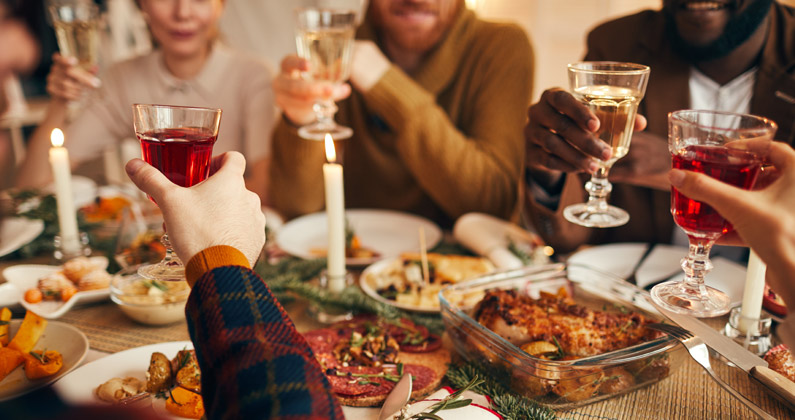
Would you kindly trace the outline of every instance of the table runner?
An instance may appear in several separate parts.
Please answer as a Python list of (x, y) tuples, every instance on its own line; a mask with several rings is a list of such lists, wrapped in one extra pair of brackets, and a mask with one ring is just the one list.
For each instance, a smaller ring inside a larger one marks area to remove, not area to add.
[(140, 346), (164, 342), (190, 340), (187, 328), (187, 323), (183, 321), (163, 326), (151, 326), (138, 323), (131, 320), (112, 302), (98, 304), (74, 308), (57, 320), (74, 325), (88, 336), (90, 348), (104, 352), (113, 353)]

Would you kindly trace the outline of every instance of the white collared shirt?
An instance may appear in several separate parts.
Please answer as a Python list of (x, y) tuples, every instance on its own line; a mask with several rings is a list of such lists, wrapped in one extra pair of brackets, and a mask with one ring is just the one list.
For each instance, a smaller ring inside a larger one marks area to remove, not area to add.
[(228, 48), (219, 43), (215, 43), (201, 70), (192, 80), (182, 80), (174, 77), (167, 69), (160, 50), (116, 64), (101, 76), (102, 86), (91, 99), (88, 105), (75, 120), (70, 123), (66, 131), (66, 145), (74, 162), (83, 162), (96, 156), (106, 149), (127, 138), (135, 138), (132, 122), (132, 103), (142, 103), (219, 108), (223, 110), (219, 135), (213, 150), (214, 155), (233, 150), (241, 152), (246, 158), (250, 167), (254, 162), (269, 156), (271, 138), (277, 115), (271, 84), (272, 73), (268, 65), (260, 60)]

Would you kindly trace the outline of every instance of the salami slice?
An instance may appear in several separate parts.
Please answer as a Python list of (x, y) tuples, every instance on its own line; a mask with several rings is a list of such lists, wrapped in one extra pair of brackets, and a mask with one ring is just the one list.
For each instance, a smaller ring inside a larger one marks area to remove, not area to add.
[(332, 353), (335, 347), (341, 338), (336, 330), (329, 328), (314, 330), (303, 334), (305, 338), (315, 354), (322, 353)]
[(441, 340), (438, 335), (430, 334), (425, 341), (418, 345), (406, 344), (400, 344), (400, 350), (411, 353), (425, 353), (435, 351), (441, 347)]
[[(358, 366), (356, 367), (342, 367), (327, 370), (326, 374), (332, 387), (332, 391), (338, 394), (346, 396), (370, 396), (386, 394), (395, 386), (395, 383), (379, 377), (356, 377), (352, 374), (378, 374), (382, 372), (383, 368)], [(350, 374), (350, 376), (344, 375), (340, 374)]]
[(437, 375), (435, 371), (429, 367), (418, 365), (408, 364), (410, 365), (404, 365), (404, 374), (411, 374), (413, 377), (412, 389), (419, 390), (423, 389), (437, 379)]

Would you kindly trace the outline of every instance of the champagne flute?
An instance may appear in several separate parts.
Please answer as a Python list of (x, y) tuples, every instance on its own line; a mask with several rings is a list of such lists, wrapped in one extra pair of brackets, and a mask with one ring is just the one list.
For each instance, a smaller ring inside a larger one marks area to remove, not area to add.
[(589, 194), (588, 202), (565, 207), (563, 214), (565, 218), (572, 223), (588, 227), (603, 228), (621, 226), (629, 221), (629, 214), (622, 209), (607, 204), (607, 197), (613, 188), (608, 179), (608, 173), (613, 164), (628, 153), (636, 116), (638, 105), (644, 95), (650, 70), (648, 66), (630, 63), (612, 62), (580, 62), (568, 65), (569, 85), (573, 95), (587, 106), (600, 119), (600, 129), (594, 134), (612, 148), (612, 157), (607, 160), (597, 160), (599, 167), (585, 186)]
[[(753, 189), (766, 158), (777, 127), (775, 123), (762, 117), (713, 111), (693, 110), (682, 110), (669, 113), (669, 149), (672, 154), (673, 168), (700, 172), (726, 183), (745, 189)], [(730, 298), (721, 291), (705, 285), (704, 278), (712, 267), (709, 257), (711, 247), (719, 237), (733, 230), (733, 226), (709, 205), (686, 197), (672, 187), (671, 210), (675, 223), (684, 230), (689, 239), (689, 254), (680, 261), (685, 274), (684, 281), (669, 281), (655, 286), (651, 292), (652, 299), (658, 304), (671, 311), (699, 317), (713, 317), (729, 312)]]
[[(308, 8), (301, 8), (296, 10), (297, 27), (296, 40), (298, 56), (309, 61), (309, 71), (303, 76), (311, 80), (331, 85), (338, 85), (349, 79), (354, 39), (356, 12), (349, 10), (343, 10)], [(298, 133), (302, 138), (320, 141), (324, 140), (326, 133), (330, 133), (333, 139), (338, 140), (351, 137), (353, 133), (351, 128), (339, 125), (333, 119), (338, 109), (331, 97), (325, 97), (315, 102), (313, 109), (316, 115), (316, 121), (299, 129)]]
[(60, 53), (63, 57), (73, 57), (78, 60), (78, 65), (87, 71), (91, 72), (97, 64), (100, 45), (100, 28), (99, 11), (97, 5), (89, 0), (54, 0), (49, 8), (50, 15), (55, 31)]
[[(218, 109), (142, 104), (133, 104), (134, 128), (141, 143), (143, 160), (158, 169), (172, 182), (183, 187), (189, 187), (199, 183), (208, 177), (213, 146), (217, 139), (222, 111)], [(151, 279), (170, 281), (184, 280), (184, 267), (178, 256), (174, 253), (166, 232), (160, 241), (166, 246), (166, 257), (158, 264), (141, 266), (138, 271), (141, 276)]]

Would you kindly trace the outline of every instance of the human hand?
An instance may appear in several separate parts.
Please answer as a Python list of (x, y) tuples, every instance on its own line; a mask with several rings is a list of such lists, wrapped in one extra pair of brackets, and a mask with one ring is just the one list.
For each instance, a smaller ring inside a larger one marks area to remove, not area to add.
[(79, 67), (77, 59), (73, 57), (65, 57), (55, 52), (53, 55), (53, 65), (47, 79), (47, 91), (53, 99), (59, 100), (63, 102), (79, 100), (85, 88), (98, 88), (102, 85), (100, 79), (95, 76), (96, 68), (89, 72)]
[(391, 61), (385, 56), (374, 42), (369, 41), (355, 41), (351, 69), (350, 81), (357, 90), (361, 92), (367, 92), (378, 82), (392, 65)]
[(306, 125), (315, 121), (316, 117), (313, 106), (317, 100), (328, 98), (337, 101), (347, 98), (351, 92), (350, 85), (344, 84), (334, 85), (327, 83), (313, 81), (302, 78), (301, 73), (309, 71), (309, 62), (295, 55), (289, 55), (282, 60), (280, 72), (272, 83), (276, 102), (286, 117), (293, 123), (297, 125)]
[(670, 185), (667, 174), (671, 167), (671, 155), (668, 149), (668, 140), (650, 133), (642, 132), (633, 134), (630, 147), (627, 155), (616, 161), (610, 171), (610, 178), (611, 182), (623, 183), (653, 188), (661, 190), (670, 190)]
[(782, 174), (777, 180), (762, 190), (748, 191), (723, 183), (706, 175), (682, 170), (671, 170), (669, 176), (671, 185), (690, 198), (705, 202), (714, 208), (733, 225), (736, 232), (743, 241), (752, 247), (768, 267), (767, 277), (772, 289), (783, 296), (786, 302), (795, 302), (795, 287), (789, 279), (795, 270), (795, 224), (795, 155), (795, 151), (785, 143), (773, 142), (770, 151), (769, 160)]
[(245, 169), (245, 160), (239, 152), (228, 152), (213, 158), (211, 165), (211, 174), (205, 181), (190, 188), (183, 188), (171, 182), (158, 170), (138, 158), (127, 162), (126, 172), (139, 189), (148, 194), (155, 200), (162, 211), (171, 242), (178, 256), (186, 262), (199, 252), (211, 246), (226, 245), (236, 248), (246, 256), (253, 267), (265, 242), (265, 218), (261, 210), (260, 199), (256, 194), (246, 189), (243, 176)]
[[(560, 88), (553, 88), (545, 91), (538, 102), (530, 106), (528, 113), (529, 120), (524, 130), (527, 148), (526, 163), (529, 168), (569, 172), (578, 172), (582, 171), (594, 173), (600, 166), (594, 159), (608, 160), (613, 154), (609, 145), (598, 139), (595, 135), (601, 126), (598, 117), (571, 94)], [(635, 131), (645, 130), (646, 119), (639, 115), (635, 122)]]

